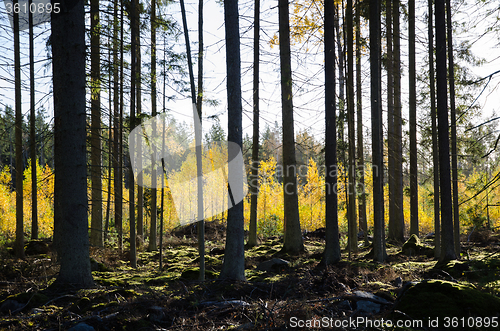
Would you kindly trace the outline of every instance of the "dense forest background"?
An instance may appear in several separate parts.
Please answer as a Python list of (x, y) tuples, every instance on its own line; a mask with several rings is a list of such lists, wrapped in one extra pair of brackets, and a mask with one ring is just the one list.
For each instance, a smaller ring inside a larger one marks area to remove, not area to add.
[[(473, 68), (498, 63), (473, 49), (487, 39), (499, 45), (499, 10), (493, 3), (478, 1), (448, 1), (445, 12), (428, 15), (433, 3), (382, 1), (375, 30), (370, 1), (334, 1), (332, 10), (323, 1), (280, 2), (278, 17), (274, 3), (246, 2), (235, 5), (240, 25), (225, 27), (226, 39), (204, 47), (203, 13), (203, 2), (188, 5), (198, 14), (198, 27), (186, 25), (184, 2), (101, 1), (95, 0), (85, 4), (86, 160), (89, 235), (91, 247), (135, 245), (135, 235), (152, 250), (158, 249), (159, 231), (169, 231), (181, 225), (171, 191), (137, 186), (130, 167), (128, 136), (132, 128), (163, 112), (173, 124), (177, 144), (188, 151), (166, 182), (189, 179), (197, 171), (210, 171), (214, 160), (227, 157), (215, 143), (230, 140), (241, 145), (250, 189), (242, 204), (244, 227), (255, 246), (257, 237), (284, 236), (284, 250), (301, 251), (301, 244), (286, 244), (301, 238), (287, 239), (290, 233), (310, 232), (326, 227), (330, 218), (341, 235), (338, 244), (356, 253), (358, 237), (367, 240), (379, 230), (390, 241), (403, 242), (410, 234), (423, 235), (435, 233), (437, 248), (441, 234), (455, 241), (455, 257), (460, 257), (460, 237), (480, 228), (498, 229), (500, 185), (498, 117), (490, 101), (498, 94), (498, 70), (483, 78), (473, 74)], [(2, 110), (0, 116), (0, 231), (3, 241), (17, 240), (17, 255), (21, 257), (24, 240), (53, 237), (55, 184), (57, 170), (54, 131), (58, 124), (53, 104), (50, 70), (61, 70), (53, 64), (54, 43), (47, 23), (26, 29), (12, 28), (4, 14), (1, 28), (2, 58)], [(223, 54), (206, 54), (215, 47), (229, 47), (230, 32), (237, 34), (236, 53), (227, 55), (227, 99), (212, 89), (214, 83), (203, 70)], [(191, 109), (183, 113), (174, 103), (181, 98), (195, 104), (204, 129), (201, 139), (193, 126)], [(373, 81), (379, 79), (380, 109), (374, 111)], [(210, 158), (201, 158), (193, 146), (202, 140), (202, 149)], [(204, 221), (232, 219), (225, 211)], [(271, 110), (279, 104), (276, 90), (281, 84), (281, 112)], [(197, 194), (193, 186), (183, 194), (188, 199)], [(240, 106), (231, 104), (233, 95), (240, 95)], [(240, 85), (230, 85), (233, 70)], [(223, 191), (214, 193), (229, 201), (230, 197)], [(188, 42), (197, 31), (193, 49)], [(331, 180), (335, 180), (335, 190), (329, 192)], [(326, 10), (331, 10), (331, 21), (327, 22)], [(450, 172), (448, 187), (443, 173)], [(221, 2), (218, 10), (229, 11)], [(293, 194), (286, 193), (285, 187), (292, 187)], [(189, 24), (197, 16), (190, 12)], [(378, 77), (371, 70), (379, 66)], [(216, 184), (205, 181), (207, 188)], [(454, 232), (450, 238), (448, 224)]]

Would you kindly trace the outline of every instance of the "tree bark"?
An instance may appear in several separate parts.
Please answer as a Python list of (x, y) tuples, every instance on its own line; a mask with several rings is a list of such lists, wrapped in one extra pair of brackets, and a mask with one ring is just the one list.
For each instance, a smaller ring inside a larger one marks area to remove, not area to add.
[(408, 8), (409, 6), (409, 116), (410, 150), (410, 234), (419, 235), (418, 202), (418, 179), (417, 156), (417, 124), (416, 101), (416, 79), (415, 46), (415, 0), (409, 0)]
[(257, 221), (259, 181), (258, 177), (259, 175), (259, 121), (259, 73), (260, 37), (260, 0), (255, 0), (254, 17), (254, 55), (253, 78), (253, 128), (252, 151), (252, 176), (250, 181), (251, 199), (250, 214), (248, 247), (252, 247), (258, 245), (257, 230)]
[(353, 0), (347, 0), (346, 14), (347, 24), (347, 36), (346, 40), (347, 48), (347, 94), (348, 128), (348, 136), (349, 144), (348, 155), (349, 159), (348, 172), (348, 230), (349, 234), (348, 239), (349, 252), (357, 253), (358, 249), (358, 240), (357, 238), (358, 230), (356, 210), (356, 186), (355, 169), (356, 165), (355, 132), (355, 118), (354, 95), (354, 62), (353, 43), (354, 37), (353, 32), (354, 28), (353, 23)]
[(324, 40), (325, 46), (325, 170), (325, 198), (326, 238), (325, 249), (323, 255), (322, 264), (326, 266), (340, 261), (341, 257), (341, 252), (339, 240), (338, 218), (337, 173), (337, 141), (336, 124), (335, 67), (335, 50), (334, 27), (334, 0), (325, 0), (324, 6), (325, 28)]
[(203, 174), (201, 152), (201, 133), (202, 112), (203, 92), (203, 45), (203, 0), (199, 0), (198, 21), (198, 38), (199, 42), (198, 63), (198, 90), (196, 103), (197, 107), (197, 115), (200, 122), (200, 126), (196, 144), (197, 146), (197, 168), (199, 200), (200, 199), (198, 206), (198, 218), (199, 218), (197, 231), (198, 243), (198, 249), (200, 257), (200, 268), (199, 281), (205, 281), (205, 226), (204, 215), (200, 220), (200, 215), (203, 215), (204, 211), (203, 206), (204, 206), (203, 199), (203, 183), (202, 178)]
[(454, 243), (456, 256), (460, 258), (461, 249), (460, 240), (460, 217), (459, 213), (458, 180), (457, 139), (457, 134), (456, 125), (457, 125), (455, 101), (455, 81), (454, 68), (453, 45), (452, 14), (451, 16), (451, 4), (450, 0), (446, 0), (447, 32), (448, 68), (448, 73), (450, 96), (451, 138), (452, 176), (452, 188), (453, 196), (452, 194), (453, 211), (454, 233)]
[(361, 17), (360, 8), (360, 0), (356, 0), (356, 17), (355, 15), (356, 22), (356, 79), (357, 123), (357, 153), (358, 161), (357, 168), (359, 177), (357, 187), (361, 190), (358, 201), (359, 226), (363, 232), (364, 241), (366, 246), (370, 245), (368, 238), (368, 229), (366, 211), (366, 204), (365, 181), (364, 177), (365, 169), (364, 153), (363, 130), (362, 96), (361, 64), (361, 36), (360, 15)]
[[(113, 147), (114, 186), (115, 206), (114, 212), (115, 226), (118, 236), (118, 247), (121, 253), (123, 248), (122, 231), (122, 197), (123, 193), (122, 186), (122, 153), (121, 149), (122, 143), (122, 132), (121, 128), (122, 124), (123, 104), (123, 23), (123, 8), (121, 12), (121, 26), (120, 40), (118, 40), (118, 0), (114, 0), (114, 4), (113, 53), (113, 79), (114, 83), (113, 106), (114, 121), (113, 130), (113, 136), (114, 140)], [(118, 43), (120, 43), (120, 66), (121, 74), (119, 73), (118, 52)]]
[[(32, 189), (31, 196), (32, 205), (31, 220), (32, 225), (31, 230), (31, 239), (38, 239), (38, 217), (37, 212), (38, 208), (37, 203), (37, 170), (36, 163), (37, 165), (36, 148), (36, 122), (35, 99), (35, 84), (34, 61), (34, 44), (33, 21), (33, 15), (30, 10), (29, 17), (29, 44), (30, 52), (29, 50), (30, 68), (30, 148), (31, 170), (31, 179), (32, 183), (31, 188)], [(32, 0), (29, 0), (29, 7), (32, 3)]]
[[(15, 171), (16, 210), (16, 229), (15, 254), (17, 258), (24, 258), (24, 237), (23, 214), (23, 180), (22, 137), (22, 127), (23, 123), (21, 89), (21, 75), (19, 21), (19, 14), (14, 11), (14, 56), (15, 78)], [(14, 7), (18, 2), (15, 0), (13, 3)]]
[(439, 258), (441, 254), (441, 245), (440, 216), (439, 185), (439, 162), (436, 111), (435, 81), (434, 58), (433, 25), (433, 7), (432, 9), (433, 0), (428, 0), (428, 31), (429, 45), (428, 49), (429, 57), (430, 94), (430, 103), (432, 134), (432, 145), (433, 167), (434, 207), (434, 231), (435, 237), (434, 241), (435, 247), (434, 254), (436, 258)]
[[(242, 143), (242, 112), (241, 89), (241, 69), (238, 0), (225, 0), (224, 5), (225, 31), (226, 37), (226, 59), (227, 81), (228, 123), (228, 142), (234, 143), (239, 146), (239, 150), (228, 148), (228, 161), (233, 159), (236, 153), (241, 151)], [(244, 232), (243, 201), (240, 201), (227, 211), (227, 218), (226, 239), (224, 259), (219, 279), (245, 280), (244, 241)], [(228, 174), (229, 178), (243, 178), (243, 168), (229, 165)], [(243, 192), (243, 183), (236, 185), (231, 185), (231, 191), (237, 196)]]
[(382, 129), (381, 86), (380, 49), (380, 0), (372, 0), (370, 3), (370, 20), (369, 24), (370, 32), (370, 61), (371, 83), (371, 101), (372, 127), (373, 187), (374, 221), (374, 230), (373, 249), (375, 262), (383, 262), (386, 258), (384, 220), (384, 204), (383, 173), (383, 142)]
[(393, 56), (394, 100), (394, 105), (393, 122), (394, 128), (392, 138), (394, 165), (393, 171), (389, 170), (389, 176), (394, 176), (392, 189), (389, 188), (393, 193), (390, 205), (390, 216), (389, 221), (391, 225), (389, 231), (389, 238), (399, 242), (404, 242), (404, 225), (403, 202), (403, 184), (402, 161), (402, 124), (401, 89), (401, 72), (400, 49), (400, 16), (399, 9), (400, 5), (399, 0), (394, 0), (392, 9), (393, 11)]
[(292, 79), (291, 64), (289, 16), (289, 9), (288, 0), (278, 0), (279, 18), (279, 38), (281, 77), (282, 105), (283, 151), (283, 162), (284, 174), (283, 178), (284, 196), (284, 243), (282, 252), (293, 254), (298, 254), (304, 250), (300, 225), (298, 206), (295, 151), (294, 130), (292, 92)]
[(441, 210), (441, 222), (442, 226), (441, 239), (441, 253), (440, 262), (444, 262), (456, 259), (454, 244), (454, 240), (452, 210), (451, 183), (450, 162), (449, 153), (450, 149), (449, 144), (449, 128), (447, 102), (447, 83), (446, 60), (446, 35), (445, 12), (445, 0), (435, 0), (435, 7), (436, 37), (436, 66), (437, 88), (437, 108), (438, 130), (439, 154), (440, 176)]
[(84, 288), (94, 286), (90, 268), (87, 205), (86, 124), (85, 49), (85, 21), (84, 4), (82, 0), (76, 1), (63, 0), (61, 4), (61, 12), (57, 14), (52, 13), (51, 27), (54, 111), (54, 153), (55, 175), (54, 198), (54, 243), (57, 250), (60, 262), (60, 270), (53, 287), (57, 288), (61, 285), (71, 285), (77, 288)]
[[(130, 102), (130, 132), (136, 127), (136, 91), (137, 69), (137, 45), (138, 25), (136, 23), (138, 12), (138, 0), (132, 0), (132, 6), (130, 14), (131, 40), (131, 79)], [(137, 268), (136, 245), (136, 235), (135, 200), (135, 182), (131, 159), (128, 171), (129, 171), (129, 215), (130, 237), (130, 259), (132, 268)], [(137, 151), (135, 150), (136, 146), (134, 139), (131, 139), (129, 148), (130, 152), (130, 158), (135, 157), (134, 155)]]
[[(152, 117), (154, 118), (157, 114), (157, 87), (156, 82), (157, 78), (156, 69), (156, 54), (157, 50), (156, 45), (156, 31), (157, 27), (156, 16), (156, 0), (152, 0), (151, 3), (151, 99)], [(151, 220), (150, 227), (149, 250), (152, 251), (157, 250), (157, 177), (155, 159), (156, 156), (152, 155), (152, 177), (151, 200)], [(153, 128), (153, 137), (157, 137), (156, 128), (156, 124)]]
[(91, 88), (91, 147), (90, 166), (91, 172), (91, 199), (92, 203), (91, 216), (91, 234), (90, 239), (91, 245), (98, 247), (103, 247), (103, 228), (102, 224), (103, 220), (102, 200), (101, 155), (101, 111), (100, 90), (101, 86), (100, 77), (100, 29), (99, 6), (99, 0), (91, 0), (90, 4), (91, 28), (91, 51)]

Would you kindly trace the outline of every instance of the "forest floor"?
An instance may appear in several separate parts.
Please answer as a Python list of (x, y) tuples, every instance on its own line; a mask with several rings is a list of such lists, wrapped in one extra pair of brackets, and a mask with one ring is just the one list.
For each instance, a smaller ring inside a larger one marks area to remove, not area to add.
[[(500, 286), (500, 234), (483, 230), (468, 238), (464, 236), (462, 259), (437, 268), (431, 250), (409, 251), (409, 256), (402, 253), (402, 246), (387, 244), (388, 258), (386, 264), (373, 263), (369, 255), (370, 247), (363, 247), (349, 259), (348, 252), (342, 251), (342, 262), (324, 269), (319, 265), (324, 247), (324, 230), (304, 234), (305, 252), (298, 256), (280, 255), (281, 239), (277, 237), (267, 238), (260, 245), (245, 251), (246, 282), (217, 281), (224, 254), (224, 227), (218, 223), (207, 223), (206, 248), (206, 282), (198, 281), (198, 258), (195, 227), (191, 225), (172, 232), (164, 239), (163, 272), (159, 272), (159, 252), (147, 252), (146, 247), (139, 247), (137, 269), (132, 269), (128, 262), (128, 252), (119, 253), (116, 248), (92, 249), (95, 288), (62, 292), (48, 286), (54, 281), (58, 270), (53, 253), (33, 249), (25, 260), (16, 260), (10, 254), (7, 247), (1, 247), (0, 280), (0, 330), (266, 330), (309, 329), (313, 327), (342, 330), (428, 330), (433, 329), (429, 319), (422, 325), (408, 323), (416, 321), (416, 315), (401, 305), (401, 294), (419, 281), (432, 279), (445, 280), (444, 284), (471, 286), (492, 298), (494, 307), (499, 302)], [(495, 316), (487, 316), (489, 322), (474, 320), (471, 329), (499, 330), (493, 322), (500, 317), (499, 308)], [(464, 311), (454, 308), (457, 330), (463, 329), (464, 317), (481, 318), (471, 310), (474, 303), (467, 303), (468, 315), (463, 317)], [(442, 299), (437, 293), (431, 293), (421, 304), (423, 308)], [(266, 268), (261, 263), (277, 257), (290, 262)], [(393, 323), (398, 320), (407, 320), (406, 328), (396, 328)], [(424, 246), (432, 244), (432, 239), (421, 240)]]

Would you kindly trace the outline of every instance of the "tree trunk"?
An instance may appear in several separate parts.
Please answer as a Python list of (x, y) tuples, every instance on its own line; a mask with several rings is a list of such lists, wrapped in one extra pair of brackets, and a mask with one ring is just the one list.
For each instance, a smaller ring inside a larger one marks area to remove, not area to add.
[(365, 171), (364, 153), (363, 130), (362, 98), (361, 62), (361, 36), (360, 15), (361, 17), (360, 8), (360, 0), (356, 0), (356, 17), (355, 15), (356, 22), (356, 86), (357, 116), (357, 151), (358, 161), (357, 168), (359, 177), (357, 187), (361, 189), (358, 202), (359, 225), (363, 233), (364, 242), (366, 247), (370, 245), (368, 238), (368, 229), (366, 211), (366, 199), (364, 175)]
[(200, 257), (200, 266), (199, 281), (205, 281), (205, 224), (204, 219), (203, 186), (202, 176), (203, 176), (202, 162), (201, 153), (202, 144), (201, 137), (202, 110), (203, 94), (203, 18), (203, 0), (199, 0), (198, 21), (198, 38), (199, 42), (198, 63), (198, 92), (196, 101), (197, 109), (197, 116), (200, 122), (200, 126), (196, 142), (197, 150), (197, 165), (198, 187), (199, 202), (198, 205), (198, 226), (197, 230), (198, 244), (198, 249)]
[(325, 0), (324, 6), (325, 28), (324, 40), (325, 46), (325, 114), (325, 195), (326, 240), (322, 263), (320, 264), (327, 265), (339, 262), (341, 258), (341, 252), (339, 240), (338, 218), (337, 181), (337, 143), (336, 124), (335, 67), (335, 50), (334, 27), (334, 0)]
[(403, 189), (402, 166), (402, 122), (401, 99), (401, 73), (400, 46), (399, 9), (400, 5), (399, 0), (394, 0), (392, 9), (393, 11), (393, 59), (392, 63), (393, 67), (394, 93), (393, 131), (391, 137), (389, 138), (392, 142), (393, 169), (388, 171), (389, 177), (394, 176), (392, 182), (393, 186), (388, 188), (392, 193), (392, 199), (390, 199), (390, 214), (389, 223), (393, 225), (389, 227), (389, 238), (399, 242), (404, 242), (404, 225), (403, 202)]
[(91, 88), (91, 154), (90, 158), (91, 184), (91, 198), (92, 202), (91, 217), (91, 234), (90, 239), (91, 245), (98, 247), (103, 247), (103, 234), (102, 227), (103, 217), (102, 202), (101, 153), (101, 114), (100, 89), (101, 85), (100, 78), (100, 29), (99, 6), (99, 0), (91, 0), (90, 4), (91, 28), (91, 50)]
[(71, 2), (66, 0), (61, 3), (62, 14), (53, 14), (51, 24), (54, 112), (54, 152), (55, 175), (54, 198), (54, 243), (57, 250), (60, 262), (60, 270), (54, 286), (73, 285), (72, 289), (90, 287), (94, 284), (90, 268), (87, 205), (86, 128), (85, 46), (85, 21), (84, 4), (82, 0)]
[(434, 207), (434, 231), (435, 237), (434, 242), (435, 246), (434, 255), (438, 259), (441, 254), (441, 236), (440, 225), (439, 178), (439, 165), (438, 144), (436, 116), (435, 76), (434, 65), (434, 53), (433, 30), (433, 10), (432, 8), (433, 0), (428, 0), (428, 31), (429, 45), (428, 49), (429, 57), (430, 94), (430, 105), (432, 128), (432, 145), (433, 167)]
[(288, 0), (278, 0), (279, 16), (279, 39), (281, 74), (282, 106), (283, 152), (283, 162), (284, 174), (283, 178), (284, 196), (284, 243), (282, 252), (293, 254), (298, 254), (304, 250), (300, 225), (298, 206), (295, 150), (292, 93), (292, 78), (291, 65), (289, 15), (289, 9)]
[(387, 72), (387, 160), (388, 183), (389, 211), (388, 238), (391, 239), (395, 239), (395, 217), (396, 210), (395, 205), (395, 178), (394, 174), (395, 160), (395, 155), (394, 110), (394, 70), (393, 47), (393, 33), (392, 29), (393, 25), (393, 12), (392, 7), (394, 1), (390, 0), (386, 2), (386, 30), (387, 52), (387, 60), (386, 64)]
[(446, 35), (445, 12), (445, 0), (435, 0), (435, 7), (436, 37), (436, 66), (437, 88), (437, 108), (438, 130), (439, 154), (440, 176), (441, 210), (441, 222), (442, 226), (441, 239), (441, 255), (440, 262), (444, 262), (456, 259), (454, 244), (454, 240), (452, 211), (451, 180), (449, 150), (449, 128), (447, 102), (447, 84), (446, 61)]
[[(182, 16), (188, 63), (188, 66), (191, 90), (191, 94), (193, 109), (194, 128), (195, 134), (197, 177), (197, 220), (203, 220), (204, 216), (203, 199), (203, 181), (202, 158), (202, 147), (201, 136), (202, 132), (201, 121), (201, 113), (198, 113), (198, 109), (196, 105), (196, 93), (194, 79), (193, 67), (192, 63), (189, 38), (184, 1), (180, 0)], [(203, 280), (205, 271), (204, 241), (203, 243), (199, 243), (200, 265), (200, 274), (199, 279)], [(198, 224), (204, 227), (204, 221), (201, 225), (199, 221)], [(200, 240), (200, 232), (198, 232), (199, 238)], [(204, 231), (204, 229), (199, 231)]]
[(409, 82), (409, 122), (410, 144), (410, 226), (410, 234), (419, 235), (418, 202), (418, 180), (417, 157), (417, 124), (416, 101), (416, 86), (415, 41), (415, 0), (409, 0)]
[[(136, 91), (137, 69), (137, 47), (138, 25), (136, 23), (138, 12), (138, 0), (132, 0), (132, 7), (130, 15), (131, 37), (131, 78), (130, 101), (130, 132), (135, 128), (136, 124), (135, 112), (136, 108)], [(136, 230), (135, 207), (135, 183), (131, 160), (130, 159), (129, 170), (129, 214), (130, 236), (130, 259), (132, 268), (137, 268), (136, 245)], [(131, 138), (129, 149), (130, 153), (130, 158), (135, 157), (136, 149), (136, 142)]]
[(372, 143), (373, 173), (373, 193), (374, 215), (374, 238), (373, 240), (374, 262), (383, 262), (386, 258), (384, 220), (384, 204), (383, 173), (383, 139), (382, 132), (383, 124), (382, 119), (381, 96), (381, 79), (380, 56), (380, 0), (372, 0), (370, 3), (370, 20), (369, 24), (370, 32), (370, 62), (371, 84)]
[[(136, 43), (137, 47), (136, 50), (137, 54), (136, 77), (136, 113), (139, 119), (136, 118), (137, 125), (141, 124), (143, 119), (142, 115), (142, 90), (142, 73), (141, 50), (140, 27), (140, 13), (139, 2), (136, 8), (137, 17), (136, 15)], [(138, 184), (137, 189), (137, 236), (138, 242), (142, 243), (145, 239), (144, 230), (144, 201), (143, 186)], [(137, 148), (137, 160), (138, 164), (142, 164), (142, 144), (139, 143), (136, 148)]]
[[(242, 113), (241, 90), (241, 75), (240, 44), (239, 25), (238, 0), (225, 0), (224, 5), (225, 28), (226, 38), (227, 97), (228, 107), (228, 142), (234, 143), (239, 147), (239, 151), (228, 148), (228, 161), (234, 157), (236, 152), (240, 152), (242, 145)], [(244, 230), (243, 201), (240, 201), (227, 211), (227, 219), (226, 238), (224, 260), (221, 272), (219, 278), (224, 279), (241, 280), (245, 280), (244, 241)], [(229, 165), (228, 174), (229, 178), (243, 178), (243, 171), (242, 167), (234, 166)], [(237, 185), (231, 185), (231, 191), (236, 195), (242, 196), (243, 189), (243, 183)]]
[(346, 16), (347, 20), (347, 74), (347, 94), (348, 128), (348, 136), (349, 144), (348, 155), (349, 159), (348, 172), (348, 179), (349, 183), (348, 188), (348, 230), (349, 234), (348, 239), (349, 252), (357, 253), (358, 249), (358, 239), (357, 241), (358, 228), (356, 216), (356, 194), (355, 190), (356, 186), (355, 171), (356, 163), (355, 156), (356, 152), (355, 145), (355, 118), (354, 95), (354, 66), (353, 41), (354, 37), (353, 32), (353, 0), (347, 0)]
[(395, 157), (395, 189), (396, 225), (395, 229), (396, 233), (395, 239), (400, 242), (404, 242), (404, 230), (405, 228), (403, 206), (403, 181), (402, 158), (402, 115), (401, 92), (401, 71), (400, 48), (400, 0), (395, 0), (393, 6), (393, 22), (394, 26), (393, 30), (394, 34), (393, 40), (394, 44), (393, 54), (394, 58), (394, 109)]
[[(113, 72), (114, 90), (113, 99), (114, 109), (113, 107), (114, 119), (113, 135), (114, 141), (113, 145), (114, 151), (113, 165), (114, 171), (114, 185), (115, 207), (114, 214), (115, 226), (118, 236), (118, 247), (121, 253), (123, 247), (122, 224), (122, 197), (123, 193), (122, 188), (122, 137), (122, 132), (121, 128), (122, 124), (123, 104), (123, 23), (123, 8), (121, 12), (121, 26), (120, 41), (118, 39), (118, 0), (114, 0), (114, 10), (113, 49)], [(120, 66), (121, 73), (119, 77), (118, 62), (118, 42), (120, 42)]]
[(258, 180), (259, 172), (259, 119), (259, 73), (260, 37), (260, 0), (255, 0), (254, 17), (254, 55), (253, 78), (253, 128), (252, 151), (252, 176), (250, 182), (251, 198), (249, 232), (248, 248), (258, 245), (257, 230), (258, 192), (259, 190)]
[[(37, 209), (38, 211), (37, 202), (37, 174), (36, 159), (37, 161), (36, 152), (36, 123), (35, 100), (35, 85), (34, 62), (34, 45), (33, 22), (33, 15), (30, 11), (29, 16), (29, 36), (30, 80), (30, 148), (31, 170), (32, 191), (31, 194), (32, 207), (31, 218), (32, 225), (31, 230), (31, 239), (38, 239), (38, 222)], [(31, 6), (33, 0), (29, 0), (29, 6)]]
[[(108, 75), (108, 103), (109, 115), (108, 148), (108, 167), (107, 196), (105, 218), (104, 224), (103, 243), (104, 243), (108, 240), (109, 222), (110, 218), (111, 198), (111, 188), (113, 149), (113, 117), (111, 112), (112, 106), (113, 108), (111, 94), (112, 96), (112, 70), (110, 67)], [(111, 55), (112, 49), (111, 45), (108, 40), (108, 61), (111, 65)]]
[[(22, 147), (22, 127), (23, 123), (21, 91), (21, 66), (20, 57), (19, 14), (14, 11), (14, 56), (15, 78), (15, 171), (16, 209), (16, 229), (15, 254), (17, 258), (24, 258), (24, 239), (23, 216), (23, 170)], [(14, 6), (18, 4), (17, 0), (13, 2)]]
[(453, 194), (452, 198), (453, 208), (454, 236), (454, 244), (456, 256), (460, 258), (461, 249), (460, 240), (460, 217), (459, 213), (458, 180), (457, 142), (456, 118), (455, 95), (455, 81), (454, 68), (453, 45), (453, 37), (451, 8), (451, 4), (450, 0), (446, 0), (447, 28), (447, 39), (448, 59), (449, 61), (448, 70), (450, 97), (451, 137), (452, 177), (452, 184)]
[[(152, 117), (154, 118), (157, 114), (157, 87), (156, 82), (157, 78), (156, 69), (156, 54), (157, 50), (156, 43), (156, 31), (157, 27), (156, 8), (156, 0), (152, 0), (151, 3), (151, 99)], [(151, 199), (151, 218), (150, 227), (149, 250), (152, 251), (157, 250), (157, 179), (158, 175), (156, 171), (155, 155), (152, 155), (152, 176)], [(156, 125), (153, 126), (153, 137), (157, 137), (156, 129)]]

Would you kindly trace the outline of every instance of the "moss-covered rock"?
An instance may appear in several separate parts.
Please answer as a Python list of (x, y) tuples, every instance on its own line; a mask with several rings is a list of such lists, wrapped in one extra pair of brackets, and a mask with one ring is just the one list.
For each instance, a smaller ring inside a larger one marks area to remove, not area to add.
[(433, 248), (423, 245), (417, 235), (413, 234), (412, 234), (408, 240), (403, 244), (402, 249), (402, 253), (409, 256), (412, 255), (420, 255), (433, 256), (434, 252)]
[[(408, 287), (406, 290), (402, 291), (394, 307), (393, 318), (399, 318), (403, 317), (396, 311), (401, 311), (412, 318), (426, 320), (438, 318), (440, 323), (444, 323), (446, 317), (491, 317), (500, 316), (500, 298), (494, 296), (480, 291), (468, 285), (439, 280), (425, 280)], [(440, 324), (441, 328), (445, 324)]]
[[(195, 267), (196, 268), (188, 268), (183, 271), (180, 277), (188, 280), (195, 280), (199, 279), (199, 268)], [(206, 271), (205, 269), (205, 278), (208, 279), (214, 279), (218, 277), (218, 273), (207, 269)]]

